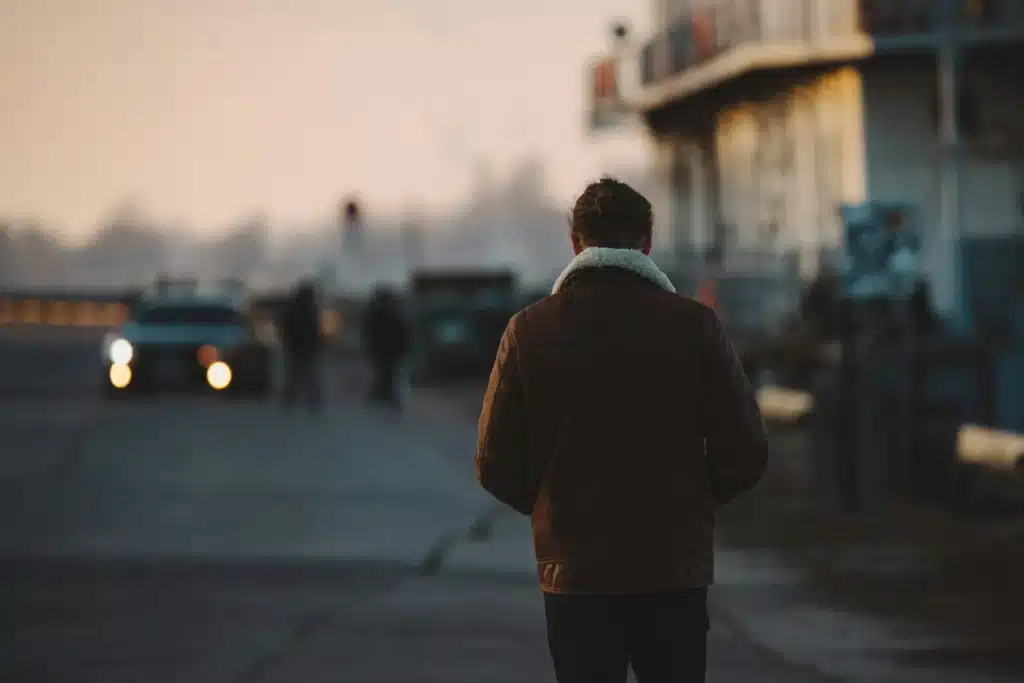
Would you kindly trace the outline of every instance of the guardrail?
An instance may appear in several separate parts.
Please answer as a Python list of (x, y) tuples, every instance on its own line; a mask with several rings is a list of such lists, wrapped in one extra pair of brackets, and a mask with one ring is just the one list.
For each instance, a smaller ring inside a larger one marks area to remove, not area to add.
[(978, 465), (994, 470), (1013, 472), (1024, 472), (1024, 435), (1005, 430), (997, 430), (975, 425), (965, 424), (959, 430), (957, 436), (957, 458), (959, 462), (969, 465)]
[(127, 317), (127, 302), (125, 298), (109, 295), (101, 295), (92, 297), (70, 294), (65, 296), (41, 293), (11, 294), (0, 293), (0, 325), (37, 325), (91, 327), (109, 327), (121, 324)]
[(795, 426), (800, 424), (812, 415), (814, 408), (814, 396), (809, 392), (771, 385), (767, 385), (758, 389), (756, 397), (764, 422), (777, 426)]
[[(0, 325), (101, 328), (116, 327), (128, 319), (134, 293), (105, 291), (85, 292), (39, 290), (35, 291), (0, 291)], [(341, 335), (345, 320), (355, 308), (351, 302), (335, 301), (323, 307), (321, 321), (323, 332), (329, 336)], [(283, 295), (270, 294), (255, 297), (252, 302), (253, 315), (259, 322), (266, 323), (276, 320), (278, 311), (286, 304), (287, 297)]]

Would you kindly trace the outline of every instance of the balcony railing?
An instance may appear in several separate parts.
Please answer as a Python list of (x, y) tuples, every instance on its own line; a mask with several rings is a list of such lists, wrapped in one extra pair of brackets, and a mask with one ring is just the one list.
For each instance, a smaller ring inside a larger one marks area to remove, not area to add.
[(943, 30), (946, 14), (961, 27), (969, 31), (1013, 27), (1024, 27), (1024, 4), (1017, 0), (951, 0), (951, 5), (935, 0), (859, 0), (859, 29), (866, 34), (879, 37), (932, 34)]
[(947, 16), (967, 33), (974, 32), (1017, 30), (1024, 32), (1024, 0), (948, 0), (951, 4), (937, 0), (719, 0), (689, 12), (643, 46), (640, 58), (640, 82), (645, 86), (660, 83), (680, 73), (699, 67), (731, 49), (742, 46), (778, 44), (811, 46), (846, 39), (867, 38), (876, 41), (922, 38), (936, 38), (944, 31)]
[(924, 35), (938, 32), (943, 27), (943, 4), (932, 0), (905, 0), (898, 2), (879, 0), (861, 0), (859, 4), (859, 16), (858, 27), (860, 31), (866, 34), (880, 37), (916, 35)]

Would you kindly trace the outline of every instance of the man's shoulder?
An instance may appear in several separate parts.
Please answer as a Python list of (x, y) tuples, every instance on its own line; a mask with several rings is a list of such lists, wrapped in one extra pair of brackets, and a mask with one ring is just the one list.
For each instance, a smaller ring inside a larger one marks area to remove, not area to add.
[(705, 319), (714, 314), (713, 309), (698, 300), (683, 294), (659, 289), (654, 292), (657, 303), (668, 313), (696, 318)]
[(507, 326), (508, 332), (514, 337), (523, 333), (539, 319), (550, 319), (550, 304), (545, 305), (548, 299), (553, 298), (549, 295), (521, 309), (512, 315)]
[(521, 309), (511, 317), (509, 325), (514, 331), (525, 326), (530, 326), (539, 322), (561, 317), (564, 312), (564, 305), (566, 301), (566, 292), (558, 292), (546, 295)]
[[(652, 315), (662, 318), (666, 316), (690, 325), (710, 323), (716, 315), (713, 309), (694, 299), (684, 295), (660, 289), (651, 288), (644, 301), (636, 305), (651, 308)], [(544, 327), (563, 318), (569, 295), (563, 291), (548, 295), (522, 309), (512, 316), (508, 324), (511, 334), (517, 335), (538, 327)]]

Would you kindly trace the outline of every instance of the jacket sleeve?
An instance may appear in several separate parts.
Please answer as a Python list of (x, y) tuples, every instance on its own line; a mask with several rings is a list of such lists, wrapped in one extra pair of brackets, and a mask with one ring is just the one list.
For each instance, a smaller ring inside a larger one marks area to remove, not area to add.
[(702, 355), (704, 399), (702, 403), (704, 432), (709, 471), (714, 494), (719, 504), (727, 503), (759, 482), (767, 463), (768, 444), (766, 432), (754, 391), (717, 315), (708, 308), (702, 336)]
[(502, 337), (491, 372), (478, 424), (478, 439), (475, 460), (476, 476), (482, 487), (498, 500), (525, 515), (531, 514), (537, 496), (538, 480), (533, 474), (525, 416), (523, 390), (519, 366), (519, 359), (512, 324), (508, 324)]

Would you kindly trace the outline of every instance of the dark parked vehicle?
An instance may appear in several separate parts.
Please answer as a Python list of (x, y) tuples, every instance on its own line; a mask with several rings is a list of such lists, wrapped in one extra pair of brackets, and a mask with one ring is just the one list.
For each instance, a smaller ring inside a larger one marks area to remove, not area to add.
[(486, 377), (493, 362), (497, 347), (507, 322), (519, 307), (516, 275), (510, 271), (460, 271), (417, 272), (410, 286), (411, 309), (416, 340), (411, 379), (416, 382), (465, 378)]

